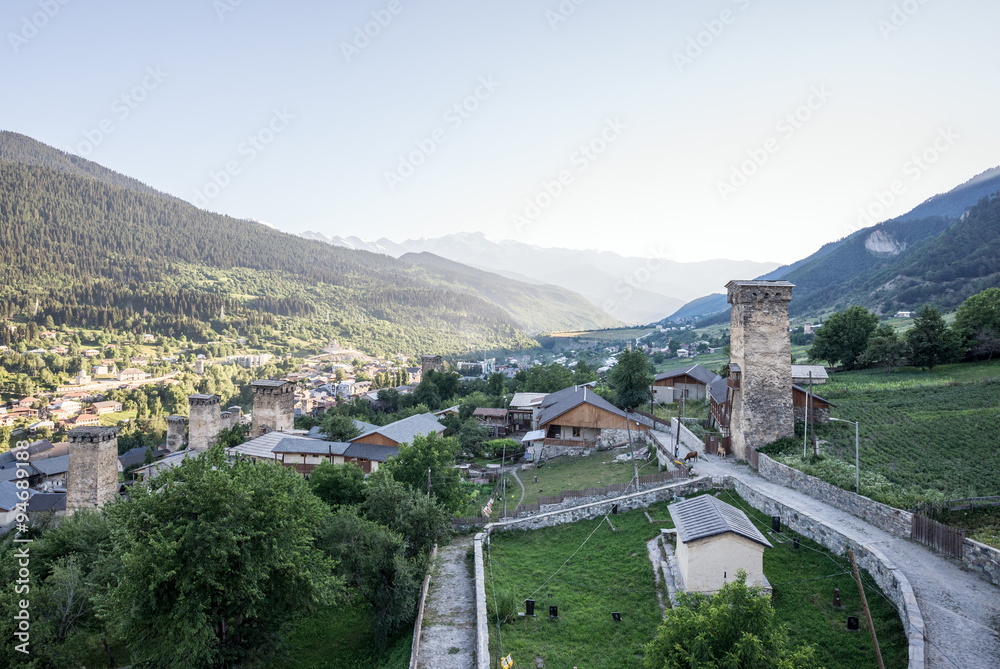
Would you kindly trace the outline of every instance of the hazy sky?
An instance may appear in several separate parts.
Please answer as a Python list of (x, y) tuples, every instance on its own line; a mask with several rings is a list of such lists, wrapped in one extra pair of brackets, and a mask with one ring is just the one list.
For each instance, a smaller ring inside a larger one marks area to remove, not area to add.
[(1000, 55), (995, 45), (1000, 6), (995, 0), (842, 0), (836, 3), (781, 0), (561, 0), (394, 0), (331, 2), (240, 0), (109, 1), (5, 0), (0, 7), (4, 44), (0, 46), (0, 126), (78, 154), (212, 210), (266, 221), (286, 231), (400, 240), (469, 230), (546, 246), (607, 249), (635, 256), (666, 248), (674, 259), (728, 258), (791, 262), (858, 228), (861, 208), (872, 208), (875, 222), (901, 213), (999, 163)]

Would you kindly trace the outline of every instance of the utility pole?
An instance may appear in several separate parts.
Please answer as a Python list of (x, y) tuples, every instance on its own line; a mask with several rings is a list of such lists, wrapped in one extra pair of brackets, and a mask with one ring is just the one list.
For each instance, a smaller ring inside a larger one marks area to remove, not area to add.
[(679, 456), (679, 451), (682, 419), (685, 413), (685, 407), (686, 391), (682, 391), (681, 398), (681, 409), (678, 418), (678, 423), (675, 450), (675, 458)]
[(427, 492), (428, 496), (430, 496), (431, 490), (431, 468), (428, 468), (427, 475)]
[(810, 405), (812, 384), (811, 382), (812, 374), (810, 370), (809, 375), (809, 388), (805, 400), (805, 414), (804, 431), (803, 454), (803, 459), (807, 458), (807, 453), (809, 429)]
[(852, 548), (848, 553), (852, 564), (853, 572), (858, 588), (875, 650), (877, 662), (880, 669), (885, 669), (876, 635), (866, 597), (863, 588), (853, 550)]

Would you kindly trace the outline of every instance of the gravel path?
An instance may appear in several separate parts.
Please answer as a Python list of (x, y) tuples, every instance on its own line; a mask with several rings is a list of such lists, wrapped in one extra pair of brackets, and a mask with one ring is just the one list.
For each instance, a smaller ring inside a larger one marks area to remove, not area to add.
[(449, 545), (439, 549), (433, 569), (425, 607), (424, 619), (419, 642), (420, 647), (418, 662), (419, 669), (474, 669), (476, 640), (475, 635), (475, 601), (474, 580), (470, 573), (466, 558), (467, 551), (471, 548), (473, 541), (471, 536), (458, 537)]
[(730, 460), (711, 458), (706, 462), (698, 462), (698, 474), (713, 476), (731, 475), (739, 478), (749, 486), (790, 506), (818, 517), (835, 529), (861, 542), (877, 544), (906, 576), (914, 590), (925, 625), (925, 656), (927, 669), (995, 669), (1000, 666), (1000, 589), (962, 569), (958, 560), (946, 557), (912, 541), (896, 537), (870, 525), (858, 518), (797, 491), (767, 481), (745, 467), (738, 467)]
[(514, 505), (514, 509), (520, 506), (526, 494), (526, 490), (524, 485), (518, 476), (516, 466), (509, 471), (520, 486), (522, 492), (521, 497), (516, 505)]

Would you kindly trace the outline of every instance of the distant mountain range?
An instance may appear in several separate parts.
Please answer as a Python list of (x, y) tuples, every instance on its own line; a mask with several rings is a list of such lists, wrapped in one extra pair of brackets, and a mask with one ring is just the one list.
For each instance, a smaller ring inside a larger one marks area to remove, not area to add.
[(621, 323), (568, 289), (523, 282), (420, 256), (402, 260), (361, 250), (342, 248), (279, 232), (265, 224), (208, 213), (132, 179), (19, 134), (0, 131), (0, 320), (33, 311), (36, 298), (41, 319), (51, 315), (56, 324), (158, 332), (199, 340), (235, 332), (272, 337), (276, 343), (293, 339), (335, 338), (371, 354), (460, 353), (532, 346), (532, 334), (549, 331), (613, 327)]
[[(809, 315), (857, 304), (869, 307), (880, 313), (890, 313), (900, 309), (911, 310), (928, 303), (951, 309), (969, 296), (986, 288), (1000, 285), (1000, 200), (991, 197), (1000, 193), (1000, 167), (990, 169), (946, 193), (932, 197), (906, 214), (858, 231), (840, 240), (825, 245), (809, 257), (756, 277), (765, 280), (787, 280), (796, 284), (789, 310), (791, 314)], [(699, 320), (706, 324), (728, 319), (729, 306), (725, 294), (713, 294), (691, 301), (670, 315), (671, 320)]]
[[(412, 239), (398, 243), (384, 238), (371, 242), (355, 237), (330, 237), (317, 232), (304, 232), (300, 236), (346, 248), (364, 250), (400, 258), (412, 253), (430, 253), (452, 261), (524, 282), (559, 286), (576, 292), (614, 317), (628, 323), (647, 323), (659, 321), (693, 297), (721, 287), (729, 278), (759, 275), (777, 268), (777, 263), (722, 260), (695, 262), (678, 262), (659, 258), (629, 257), (606, 251), (583, 251), (560, 248), (543, 248), (516, 241), (491, 241), (482, 233), (458, 233), (430, 239)], [(650, 256), (664, 255), (651, 248)]]

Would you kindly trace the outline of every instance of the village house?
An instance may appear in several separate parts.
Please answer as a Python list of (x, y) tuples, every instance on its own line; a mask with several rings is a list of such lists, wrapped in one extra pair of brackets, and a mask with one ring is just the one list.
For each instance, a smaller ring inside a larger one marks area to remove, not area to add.
[(689, 367), (659, 374), (654, 378), (653, 387), (654, 400), (658, 403), (671, 403), (679, 401), (681, 397), (691, 400), (704, 400), (708, 395), (708, 387), (720, 376), (700, 365), (696, 364)]
[(83, 357), (92, 358), (98, 356), (100, 353), (100, 351), (96, 349), (89, 349), (82, 352)]
[(479, 423), (490, 431), (491, 438), (503, 437), (507, 435), (509, 427), (508, 416), (508, 410), (501, 408), (477, 408), (472, 415)]
[(645, 431), (649, 426), (644, 422), (640, 422), (634, 413), (626, 422), (625, 413), (600, 396), (588, 386), (575, 386), (547, 395), (540, 405), (540, 409), (536, 419), (537, 431), (544, 432), (544, 445), (589, 448), (594, 448), (598, 440), (609, 431), (618, 436), (628, 430)]
[(117, 413), (122, 411), (122, 403), (115, 401), (103, 401), (101, 402), (96, 402), (92, 404), (91, 409), (94, 414), (98, 416), (110, 413)]
[(832, 408), (837, 407), (827, 400), (814, 394), (810, 394), (806, 388), (796, 384), (793, 388), (793, 405), (794, 419), (797, 423), (806, 421), (807, 403), (810, 423), (829, 423)]
[(514, 395), (509, 405), (509, 418), (511, 426), (514, 431), (528, 431), (534, 429), (534, 418), (547, 394), (545, 393), (531, 393), (521, 392)]
[(100, 419), (98, 416), (89, 414), (81, 414), (75, 417), (67, 419), (64, 422), (65, 428), (70, 429), (80, 427), (91, 427), (100, 425)]
[(792, 383), (804, 386), (810, 384), (810, 375), (812, 385), (824, 384), (828, 381), (829, 377), (825, 367), (821, 365), (791, 365), (792, 375)]
[(128, 368), (121, 370), (118, 375), (118, 380), (122, 382), (132, 382), (145, 380), (148, 375), (141, 370), (133, 368)]
[(444, 427), (433, 414), (418, 414), (381, 427), (376, 427), (350, 440), (353, 443), (361, 443), (381, 446), (398, 447), (402, 444), (412, 444), (415, 436), (425, 436), (432, 432), (440, 436), (444, 431)]
[(675, 525), (677, 538), (676, 559), (682, 587), (688, 592), (715, 593), (728, 582), (735, 581), (738, 569), (747, 572), (747, 586), (760, 586), (770, 593), (771, 587), (763, 572), (763, 550), (773, 547), (742, 511), (710, 495), (703, 495), (668, 505), (668, 510)]

